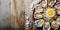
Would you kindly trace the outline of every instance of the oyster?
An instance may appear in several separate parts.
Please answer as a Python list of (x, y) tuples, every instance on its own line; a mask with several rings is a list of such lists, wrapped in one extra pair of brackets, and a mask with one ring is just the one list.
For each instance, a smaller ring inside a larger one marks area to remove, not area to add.
[(60, 16), (59, 18), (58, 16), (56, 20), (59, 25), (60, 25)]
[(60, 10), (60, 2), (57, 2), (54, 7), (58, 10)]
[(43, 30), (50, 30), (50, 23), (49, 22), (45, 22), (43, 26)]
[(60, 15), (60, 11), (57, 11), (57, 14)]
[(44, 20), (42, 19), (40, 19), (38, 23), (39, 27), (42, 27), (44, 23)]
[(59, 24), (55, 21), (54, 20), (51, 24), (51, 27), (54, 29), (58, 29), (59, 28)]
[(43, 8), (36, 8), (35, 13), (39, 13), (43, 12)]
[(43, 18), (43, 15), (41, 14), (36, 14), (35, 13), (34, 18), (37, 19)]
[(42, 1), (42, 6), (43, 8), (47, 7), (47, 1)]
[(54, 3), (52, 0), (48, 5), (49, 7), (53, 7)]

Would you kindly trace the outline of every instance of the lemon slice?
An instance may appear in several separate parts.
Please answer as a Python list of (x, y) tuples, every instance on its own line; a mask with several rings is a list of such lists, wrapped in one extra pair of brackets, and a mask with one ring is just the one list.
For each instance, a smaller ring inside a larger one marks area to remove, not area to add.
[(46, 14), (48, 17), (53, 17), (55, 15), (55, 11), (52, 9), (47, 9)]

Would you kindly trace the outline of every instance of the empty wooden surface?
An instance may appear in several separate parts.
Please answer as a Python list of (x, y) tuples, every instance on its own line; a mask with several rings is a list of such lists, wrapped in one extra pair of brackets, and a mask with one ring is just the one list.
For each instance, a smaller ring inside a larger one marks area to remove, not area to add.
[(12, 30), (12, 27), (14, 29), (18, 29), (19, 27), (20, 30), (24, 30), (25, 19), (25, 15), (29, 12), (24, 12), (30, 9), (29, 8), (29, 7), (31, 3), (33, 0), (0, 0), (0, 29), (3, 30), (4, 27), (5, 29), (5, 27), (10, 29), (7, 30), (11, 29)]

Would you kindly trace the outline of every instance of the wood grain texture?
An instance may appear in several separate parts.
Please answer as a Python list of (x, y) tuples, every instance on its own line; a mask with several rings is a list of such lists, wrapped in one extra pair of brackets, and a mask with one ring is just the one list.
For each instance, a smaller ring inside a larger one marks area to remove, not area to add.
[[(7, 27), (5, 28), (7, 29), (8, 27), (8, 30), (15, 30), (19, 29), (20, 30), (24, 30), (25, 26), (24, 27), (25, 23), (25, 18), (26, 16), (30, 16), (29, 20), (32, 22), (33, 22), (33, 11), (30, 10), (30, 7), (31, 3), (35, 0), (0, 0), (0, 22), (1, 26), (0, 29), (3, 30), (3, 28)], [(31, 26), (30, 30), (33, 30), (33, 26)], [(2, 28), (1, 29), (1, 27), (2, 27)]]

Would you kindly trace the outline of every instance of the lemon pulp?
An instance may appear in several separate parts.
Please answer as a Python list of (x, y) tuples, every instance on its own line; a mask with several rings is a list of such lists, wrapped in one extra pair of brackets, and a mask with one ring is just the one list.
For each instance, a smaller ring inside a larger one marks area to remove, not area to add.
[(46, 14), (48, 17), (53, 17), (55, 15), (55, 11), (52, 9), (47, 9)]

